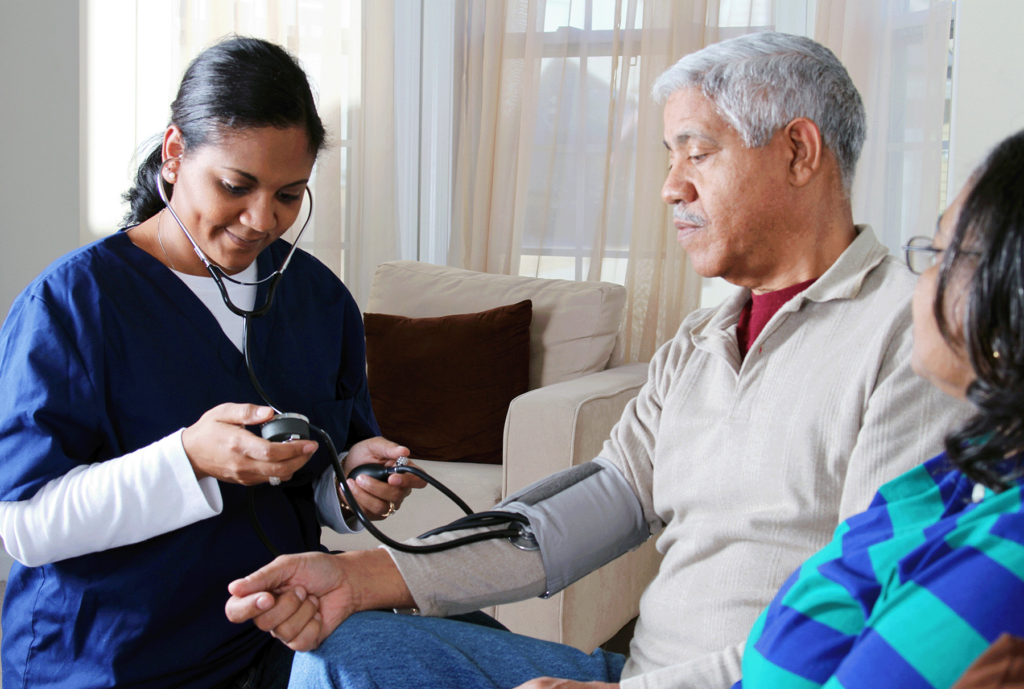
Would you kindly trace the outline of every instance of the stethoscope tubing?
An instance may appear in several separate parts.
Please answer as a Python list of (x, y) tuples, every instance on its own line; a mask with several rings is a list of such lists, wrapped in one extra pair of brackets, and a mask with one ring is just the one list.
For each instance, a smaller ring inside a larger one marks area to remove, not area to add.
[[(347, 483), (335, 446), (327, 433), (310, 423), (310, 430), (325, 440), (338, 483), (349, 507), (367, 530), (380, 542), (398, 551), (410, 553), (436, 553), (477, 542), (499, 538), (512, 538), (521, 535), (520, 530), (515, 528), (496, 530), (473, 534), (450, 541), (425, 545), (411, 545), (395, 541), (381, 532), (368, 517), (355, 499)], [(452, 491), (425, 472), (415, 467), (406, 465), (395, 467), (395, 473), (410, 473), (423, 479), (445, 494), (465, 512), (468, 518), (483, 518), (490, 517), (492, 513), (474, 513), (471, 508)], [(448, 525), (419, 536), (421, 538), (451, 530), (460, 530), (469, 526), (460, 525), (460, 520)], [(529, 522), (524, 517), (510, 513), (502, 513), (499, 522)]]
[[(259, 382), (253, 369), (249, 352), (249, 319), (264, 315), (269, 311), (277, 287), (313, 215), (313, 197), (308, 185), (305, 189), (309, 199), (309, 212), (282, 265), (269, 276), (253, 283), (236, 281), (207, 257), (172, 207), (165, 188), (162, 173), (167, 164), (181, 157), (165, 159), (155, 176), (158, 192), (171, 216), (183, 232), (216, 284), (227, 307), (234, 313), (243, 318), (243, 353), (251, 382), (259, 395), (278, 415), (282, 413), (271, 401)], [(413, 553), (434, 553), (485, 540), (500, 538), (512, 538), (522, 535), (519, 528), (504, 528), (473, 534), (446, 542), (424, 545), (409, 545), (395, 541), (381, 532), (372, 522), (355, 499), (349, 487), (336, 449), (330, 436), (323, 430), (311, 424), (309, 430), (324, 440), (338, 484), (349, 507), (367, 530), (382, 543), (398, 551)], [(421, 478), (442, 492), (460, 507), (468, 516), (424, 534), (420, 538), (452, 530), (505, 524), (528, 524), (528, 519), (514, 513), (496, 512), (474, 513), (471, 508), (452, 491), (425, 472), (415, 467), (401, 466), (395, 468), (395, 473), (411, 473)], [(269, 280), (268, 290), (264, 305), (258, 309), (245, 311), (233, 303), (224, 283), (224, 278), (240, 285), (255, 286)], [(255, 510), (254, 487), (249, 487), (246, 499), (250, 520), (258, 536), (273, 556), (281, 554), (260, 526)]]

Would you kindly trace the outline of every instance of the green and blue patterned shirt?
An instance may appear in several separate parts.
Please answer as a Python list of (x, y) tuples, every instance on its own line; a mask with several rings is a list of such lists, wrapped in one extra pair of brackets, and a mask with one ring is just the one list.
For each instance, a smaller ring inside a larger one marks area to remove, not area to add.
[(750, 631), (742, 662), (743, 678), (733, 689), (784, 689), (898, 687), (902, 689), (950, 687), (981, 653), (1004, 632), (1024, 637), (1024, 518), (1020, 484), (997, 495), (965, 477), (942, 455), (882, 486), (868, 510), (839, 525), (831, 543), (793, 573)]

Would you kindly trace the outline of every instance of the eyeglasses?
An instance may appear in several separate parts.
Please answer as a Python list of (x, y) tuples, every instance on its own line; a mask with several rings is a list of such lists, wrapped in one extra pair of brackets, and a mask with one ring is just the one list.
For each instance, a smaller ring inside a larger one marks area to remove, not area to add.
[(935, 265), (944, 249), (934, 247), (932, 238), (923, 236), (916, 236), (909, 239), (907, 244), (902, 247), (904, 251), (906, 263), (910, 271), (919, 275)]
[[(934, 247), (932, 238), (921, 236), (916, 236), (909, 239), (907, 244), (902, 247), (904, 251), (906, 264), (912, 273), (920, 275), (935, 265), (940, 259), (940, 255), (947, 249)], [(964, 255), (980, 257), (982, 252), (967, 250), (961, 248), (958, 253)]]

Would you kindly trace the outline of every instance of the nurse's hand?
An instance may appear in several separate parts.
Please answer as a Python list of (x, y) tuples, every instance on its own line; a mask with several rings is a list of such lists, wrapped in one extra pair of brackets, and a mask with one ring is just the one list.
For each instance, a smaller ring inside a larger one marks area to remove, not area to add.
[[(386, 482), (375, 480), (366, 475), (361, 475), (356, 479), (347, 481), (348, 486), (359, 505), (367, 516), (372, 520), (381, 520), (397, 511), (413, 489), (423, 488), (427, 482), (411, 474), (391, 474)], [(408, 457), (409, 453), (408, 449), (382, 437), (377, 437), (364, 440), (352, 446), (343, 463), (343, 471), (347, 474), (358, 465), (373, 463), (393, 466), (399, 458)], [(347, 507), (347, 502), (339, 486), (338, 495), (344, 511)]]
[(225, 403), (218, 406), (205, 413), (197, 422), (183, 431), (182, 442), (197, 479), (212, 477), (225, 482), (249, 486), (269, 482), (271, 476), (286, 481), (307, 462), (319, 445), (311, 440), (282, 443), (272, 443), (246, 429), (246, 425), (256, 425), (272, 419), (274, 413), (271, 408), (248, 404)]

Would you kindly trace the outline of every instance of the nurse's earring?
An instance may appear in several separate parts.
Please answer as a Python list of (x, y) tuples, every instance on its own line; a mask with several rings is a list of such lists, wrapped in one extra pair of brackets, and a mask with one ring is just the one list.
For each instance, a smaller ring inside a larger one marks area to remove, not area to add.
[(164, 164), (165, 165), (164, 178), (168, 183), (173, 184), (176, 182), (176, 168), (180, 160), (180, 156), (168, 159)]

